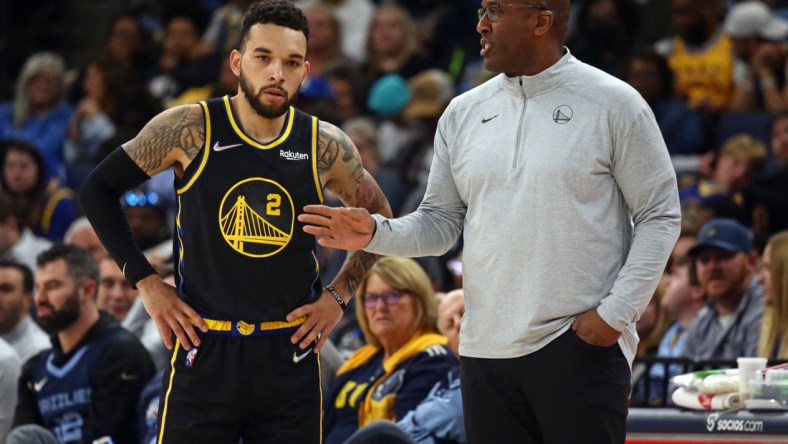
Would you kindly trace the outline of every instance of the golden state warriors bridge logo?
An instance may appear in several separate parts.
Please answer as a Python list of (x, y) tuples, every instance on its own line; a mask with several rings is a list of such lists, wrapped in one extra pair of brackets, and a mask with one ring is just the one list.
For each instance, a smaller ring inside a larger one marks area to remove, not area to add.
[(224, 239), (234, 250), (244, 255), (257, 258), (271, 256), (282, 250), (289, 242), (292, 237), (295, 217), (294, 205), (289, 194), (279, 183), (263, 178), (250, 178), (237, 183), (225, 195), (219, 208), (219, 226)]

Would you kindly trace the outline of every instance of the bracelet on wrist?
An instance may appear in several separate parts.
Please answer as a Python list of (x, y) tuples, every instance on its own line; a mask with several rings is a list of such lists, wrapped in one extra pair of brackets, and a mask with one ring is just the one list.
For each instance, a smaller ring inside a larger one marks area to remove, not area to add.
[(339, 293), (333, 286), (328, 285), (324, 287), (335, 299), (344, 313), (347, 309), (347, 306), (345, 302)]

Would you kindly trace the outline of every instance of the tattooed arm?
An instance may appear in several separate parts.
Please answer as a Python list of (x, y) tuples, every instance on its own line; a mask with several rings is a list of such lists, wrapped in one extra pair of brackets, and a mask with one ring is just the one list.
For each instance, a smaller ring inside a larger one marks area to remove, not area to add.
[[(388, 202), (373, 177), (363, 168), (359, 154), (349, 137), (334, 125), (321, 122), (321, 128), (318, 143), (318, 169), (322, 181), (328, 189), (335, 193), (346, 206), (364, 208), (370, 213), (378, 213), (386, 217), (392, 217), (392, 212)], [(353, 296), (362, 278), (378, 257), (375, 255), (358, 250), (351, 253), (333, 283), (346, 301)]]
[[(318, 172), (322, 183), (339, 197), (344, 205), (363, 208), (369, 213), (378, 213), (386, 217), (392, 217), (392, 212), (388, 202), (373, 177), (363, 168), (358, 151), (347, 135), (335, 126), (326, 122), (321, 122), (318, 140)], [(293, 343), (300, 341), (300, 348), (304, 348), (317, 339), (316, 351), (320, 349), (327, 339), (330, 332), (339, 320), (342, 314), (339, 305), (328, 291), (324, 290), (320, 298), (314, 303), (300, 307), (288, 315), (288, 321), (304, 315), (308, 318), (291, 338)], [(350, 252), (342, 268), (332, 283), (346, 303), (352, 298), (361, 280), (377, 259), (376, 255), (359, 250)]]
[(188, 105), (173, 108), (165, 111), (153, 118), (141, 131), (135, 138), (123, 145), (124, 149), (129, 156), (148, 176), (152, 176), (170, 167), (174, 168), (177, 175), (181, 176), (192, 160), (197, 156), (205, 139), (204, 116), (200, 105)]
[(179, 298), (175, 289), (161, 280), (134, 240), (120, 205), (119, 198), (124, 191), (144, 183), (151, 176), (172, 166), (180, 177), (204, 144), (204, 118), (199, 104), (170, 109), (153, 118), (135, 138), (114, 151), (94, 169), (85, 181), (80, 193), (80, 200), (85, 213), (100, 239), (130, 282), (139, 290), (144, 306), (159, 328), (164, 343), (169, 349), (173, 347), (172, 335), (176, 336), (185, 349), (199, 345), (199, 338), (195, 330), (195, 326), (206, 332), (207, 327), (197, 312)]

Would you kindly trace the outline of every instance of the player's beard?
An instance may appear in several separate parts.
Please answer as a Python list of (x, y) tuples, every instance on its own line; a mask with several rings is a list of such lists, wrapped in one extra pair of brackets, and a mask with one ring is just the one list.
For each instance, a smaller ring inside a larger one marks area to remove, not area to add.
[[(276, 85), (265, 85), (260, 88), (256, 95), (253, 89), (242, 69), (240, 75), (240, 79), (239, 83), (244, 96), (247, 101), (257, 114), (263, 117), (271, 119), (279, 117), (286, 113), (291, 105), (296, 101), (298, 94), (298, 89), (291, 98), (286, 90)], [(267, 88), (278, 88), (285, 96), (285, 102), (278, 106), (264, 105), (259, 97)]]
[(59, 332), (70, 326), (79, 318), (80, 314), (79, 294), (75, 290), (74, 294), (64, 301), (63, 305), (60, 309), (56, 310), (52, 306), (52, 312), (44, 316), (38, 316), (36, 321), (40, 327), (50, 334)]

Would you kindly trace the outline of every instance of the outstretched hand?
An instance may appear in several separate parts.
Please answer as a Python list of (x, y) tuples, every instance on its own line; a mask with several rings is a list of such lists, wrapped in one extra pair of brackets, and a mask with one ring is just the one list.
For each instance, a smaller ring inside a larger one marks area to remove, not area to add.
[(195, 329), (195, 325), (203, 332), (207, 332), (208, 328), (201, 316), (191, 307), (180, 299), (175, 288), (164, 282), (157, 275), (151, 275), (136, 283), (145, 308), (158, 327), (165, 346), (171, 351), (173, 347), (172, 333), (178, 338), (185, 350), (189, 350), (193, 346), (200, 346), (200, 339)]
[(303, 229), (305, 233), (316, 235), (318, 244), (322, 246), (347, 250), (361, 250), (370, 243), (375, 230), (375, 221), (367, 210), (363, 208), (355, 208), (341, 207), (337, 208), (320, 205), (309, 205), (304, 207), (304, 212), (297, 217), (299, 221), (306, 224)]

